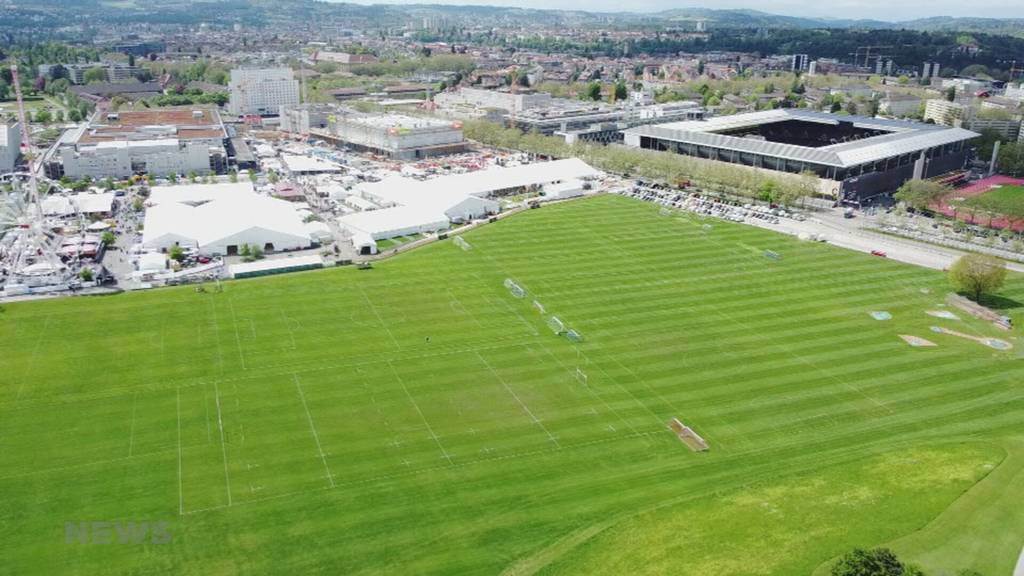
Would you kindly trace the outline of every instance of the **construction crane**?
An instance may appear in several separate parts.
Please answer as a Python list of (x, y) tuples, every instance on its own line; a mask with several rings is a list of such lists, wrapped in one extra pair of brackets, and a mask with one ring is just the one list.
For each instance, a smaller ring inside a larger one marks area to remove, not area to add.
[(57, 284), (67, 280), (67, 267), (61, 262), (54, 249), (52, 239), (45, 228), (42, 204), (39, 196), (38, 181), (33, 160), (33, 147), (16, 63), (12, 63), (10, 67), (16, 97), (18, 121), (21, 134), (21, 145), (28, 169), (28, 198), (24, 205), (26, 213), (16, 229), (18, 236), (12, 255), (13, 259), (12, 273), (15, 279), (36, 285)]
[(512, 100), (510, 108), (510, 127), (516, 128), (516, 120), (515, 116), (516, 108), (516, 94), (517, 96), (519, 77), (520, 71), (518, 65), (513, 65), (509, 77), (510, 75), (511, 84), (510, 89), (512, 96)]

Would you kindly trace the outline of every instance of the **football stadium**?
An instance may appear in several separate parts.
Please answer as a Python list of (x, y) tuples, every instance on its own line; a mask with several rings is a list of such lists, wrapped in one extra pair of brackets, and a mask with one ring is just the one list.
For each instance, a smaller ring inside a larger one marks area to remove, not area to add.
[[(351, 266), (221, 283), (220, 291), (185, 286), (104, 296), (7, 303), (0, 307), (0, 503), (4, 574), (683, 574), (827, 574), (834, 559), (855, 547), (887, 546), (931, 574), (1011, 574), (1024, 537), (1023, 347), (1015, 334), (945, 307), (946, 274), (751, 227), (606, 194), (531, 210), (359, 269)], [(1004, 302), (1024, 302), (1024, 280), (1012, 275), (999, 296)]]
[(707, 119), (636, 127), (625, 131), (625, 145), (646, 149), (658, 150), (755, 168), (797, 174), (809, 171), (825, 181), (822, 190), (840, 200), (859, 203), (877, 196), (894, 192), (904, 182), (913, 178), (931, 178), (963, 169), (969, 158), (970, 141), (980, 135), (965, 129), (908, 121), (832, 114), (800, 109), (776, 109)]

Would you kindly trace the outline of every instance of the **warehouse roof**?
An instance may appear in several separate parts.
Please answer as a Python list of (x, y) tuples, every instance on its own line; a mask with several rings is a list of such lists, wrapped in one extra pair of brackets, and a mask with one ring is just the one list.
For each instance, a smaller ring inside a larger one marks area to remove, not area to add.
[[(688, 121), (636, 127), (625, 131), (626, 134), (651, 137), (670, 141), (681, 142), (831, 166), (848, 167), (974, 138), (980, 135), (968, 130), (915, 122), (854, 116), (845, 116), (799, 109), (778, 109), (773, 110), (717, 117), (701, 121)], [(883, 134), (820, 147), (810, 147), (735, 136), (719, 133), (789, 120), (794, 120), (838, 126), (841, 122), (852, 123), (854, 127), (884, 132)]]

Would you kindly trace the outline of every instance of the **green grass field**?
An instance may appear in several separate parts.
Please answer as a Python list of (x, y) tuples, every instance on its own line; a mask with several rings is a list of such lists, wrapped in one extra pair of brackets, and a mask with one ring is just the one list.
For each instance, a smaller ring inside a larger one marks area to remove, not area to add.
[[(1024, 541), (1023, 340), (977, 321), (931, 318), (949, 287), (940, 273), (738, 225), (658, 214), (658, 207), (611, 195), (533, 210), (465, 234), (468, 252), (445, 240), (376, 264), (372, 270), (337, 269), (226, 283), (223, 293), (198, 293), (187, 287), (121, 295), (4, 305), (0, 317), (0, 572), (15, 574), (678, 574), (687, 575), (810, 574), (853, 546), (890, 545), (935, 576), (971, 567), (988, 576), (1009, 574)], [(67, 522), (167, 522), (171, 543), (97, 544), (66, 539)], [(933, 324), (1011, 340), (1016, 349), (1001, 353), (972, 341), (928, 330)], [(675, 416), (707, 438), (711, 451), (693, 454), (665, 426)], [(533, 298), (585, 337), (578, 345), (553, 334), (532, 304)], [(1001, 296), (1024, 302), (1024, 281), (1015, 275)], [(919, 335), (939, 344), (933, 348), (910, 348), (897, 334)], [(512, 277), (531, 293), (525, 300), (512, 297), (502, 283)], [(868, 312), (888, 310), (894, 319), (876, 322)]]
[(967, 199), (962, 203), (968, 206), (972, 206), (993, 212), (997, 214), (1008, 214), (1013, 215), (1024, 214), (1024, 186), (1001, 185), (979, 195)]

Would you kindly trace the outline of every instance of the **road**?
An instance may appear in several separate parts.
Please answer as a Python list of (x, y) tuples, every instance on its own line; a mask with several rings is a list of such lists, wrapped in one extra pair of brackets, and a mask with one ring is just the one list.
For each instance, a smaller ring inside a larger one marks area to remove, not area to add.
[[(931, 245), (913, 240), (886, 235), (863, 229), (858, 218), (850, 219), (844, 218), (839, 210), (815, 213), (811, 218), (803, 222), (783, 218), (779, 224), (769, 224), (756, 220), (750, 221), (751, 224), (774, 231), (796, 235), (801, 233), (825, 235), (831, 244), (845, 248), (866, 253), (876, 249), (885, 252), (888, 258), (903, 262), (939, 270), (945, 270), (966, 253), (958, 250)], [(1007, 263), (1007, 269), (1024, 273), (1024, 265), (1013, 263)]]

